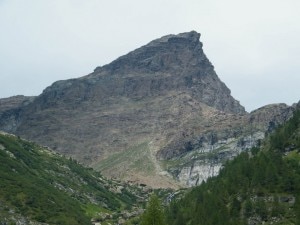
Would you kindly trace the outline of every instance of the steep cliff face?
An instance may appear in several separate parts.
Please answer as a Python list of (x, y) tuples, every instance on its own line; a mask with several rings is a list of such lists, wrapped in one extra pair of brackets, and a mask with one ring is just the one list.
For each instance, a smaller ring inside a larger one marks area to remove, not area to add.
[[(244, 135), (248, 135), (255, 129), (259, 131), (264, 130), (268, 123), (268, 113), (257, 112), (250, 118), (241, 105), (230, 95), (230, 91), (218, 77), (203, 51), (199, 33), (193, 31), (186, 33), (164, 36), (121, 57), (109, 64), (95, 69), (93, 73), (80, 78), (56, 82), (45, 89), (43, 93), (25, 106), (15, 107), (13, 111), (0, 108), (1, 115), (8, 115), (13, 119), (5, 120), (6, 116), (1, 116), (0, 129), (11, 132), (50, 147), (61, 153), (71, 156), (84, 163), (99, 169), (106, 175), (143, 182), (156, 186), (169, 186), (173, 181), (170, 176), (165, 176), (167, 170), (164, 166), (170, 160), (187, 155), (209, 146), (213, 146), (221, 140), (238, 139)], [(261, 121), (267, 123), (262, 125)]]
[(233, 137), (219, 140), (213, 144), (207, 144), (201, 148), (194, 151), (190, 154), (187, 154), (176, 160), (181, 162), (181, 166), (177, 161), (177, 166), (169, 169), (170, 172), (182, 183), (188, 186), (193, 186), (198, 185), (205, 181), (210, 177), (218, 175), (220, 170), (225, 162), (232, 159), (242, 152), (250, 149), (258, 145), (260, 140), (264, 139), (264, 132), (257, 131), (249, 135), (243, 134), (237, 137)]
[[(260, 108), (250, 113), (239, 117), (235, 119), (229, 119), (230, 122), (235, 121), (236, 125), (233, 124), (225, 126), (226, 129), (220, 130), (222, 123), (216, 118), (212, 120), (217, 122), (219, 130), (215, 128), (213, 131), (199, 137), (195, 136), (194, 135), (193, 140), (188, 143), (193, 143), (191, 147), (194, 151), (184, 153), (179, 157), (171, 158), (166, 167), (168, 171), (182, 183), (189, 186), (193, 186), (201, 184), (201, 182), (206, 181), (208, 177), (216, 176), (224, 163), (228, 160), (232, 159), (243, 151), (249, 150), (253, 147), (258, 146), (265, 135), (272, 131), (281, 124), (285, 122), (292, 117), (294, 111), (297, 107), (296, 105), (288, 106), (285, 104), (272, 104)], [(200, 144), (197, 140), (201, 140)]]
[(9, 132), (15, 132), (21, 120), (20, 116), (21, 116), (23, 110), (34, 101), (35, 97), (31, 97), (19, 95), (13, 97), (0, 99), (0, 129)]

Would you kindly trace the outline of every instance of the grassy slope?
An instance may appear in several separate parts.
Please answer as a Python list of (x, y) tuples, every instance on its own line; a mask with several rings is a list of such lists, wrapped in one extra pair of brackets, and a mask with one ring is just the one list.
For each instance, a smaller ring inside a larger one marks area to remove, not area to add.
[(155, 168), (154, 164), (151, 159), (150, 154), (151, 154), (148, 145), (148, 141), (141, 144), (133, 147), (124, 151), (114, 154), (110, 155), (107, 159), (103, 160), (97, 165), (94, 167), (97, 169), (104, 172), (109, 171), (108, 173), (114, 175), (114, 171), (117, 171), (119, 174), (116, 176), (123, 178), (125, 175), (127, 170), (131, 170), (135, 172), (144, 173), (144, 175), (150, 175), (154, 173)]
[(113, 193), (107, 189), (115, 187), (112, 181), (107, 181), (98, 173), (90, 169), (85, 168), (73, 160), (65, 158), (37, 145), (10, 135), (0, 134), (0, 222), (5, 222), (14, 221), (13, 217), (17, 218), (22, 217), (27, 218), (33, 221), (43, 222), (51, 224), (70, 224), (74, 225), (79, 224), (90, 224), (90, 219), (98, 212), (103, 211), (107, 212), (118, 211), (125, 207), (129, 207), (135, 202), (136, 198), (125, 189), (120, 193)]

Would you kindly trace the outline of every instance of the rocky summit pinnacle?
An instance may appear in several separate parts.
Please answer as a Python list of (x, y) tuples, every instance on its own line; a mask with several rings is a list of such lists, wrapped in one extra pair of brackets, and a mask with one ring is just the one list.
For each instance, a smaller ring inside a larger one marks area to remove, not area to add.
[[(243, 135), (253, 132), (256, 128), (252, 126), (248, 130), (249, 116), (239, 102), (232, 97), (229, 90), (216, 74), (212, 65), (203, 51), (199, 33), (192, 31), (175, 35), (168, 35), (155, 40), (117, 59), (109, 64), (96, 68), (92, 74), (76, 79), (57, 81), (45, 89), (42, 94), (32, 99), (26, 104), (8, 104), (10, 109), (6, 107), (0, 108), (0, 130), (13, 133), (50, 147), (59, 152), (72, 157), (103, 172), (105, 175), (148, 184), (154, 187), (169, 187), (176, 184), (173, 178), (185, 182), (191, 178), (184, 171), (199, 177), (194, 179), (200, 182), (199, 173), (190, 169), (194, 166), (180, 160), (181, 169), (175, 167), (175, 159), (187, 157), (198, 158), (195, 155), (210, 152), (219, 141), (236, 140)], [(285, 119), (290, 115), (290, 111), (286, 111), (287, 106), (279, 109), (277, 117), (280, 122), (280, 112), (285, 111)], [(268, 124), (271, 114), (264, 114), (264, 124)], [(255, 124), (255, 116), (250, 123)], [(263, 130), (262, 126), (257, 125), (258, 129)], [(256, 115), (263, 115), (256, 111)], [(3, 102), (11, 102), (7, 99)]]
[(121, 57), (109, 64), (95, 69), (94, 73), (84, 78), (93, 83), (102, 80), (110, 89), (109, 95), (123, 95), (135, 97), (157, 96), (172, 91), (176, 91), (187, 92), (199, 101), (216, 108), (227, 112), (240, 113), (245, 113), (244, 108), (236, 100), (231, 97), (229, 89), (221, 82), (216, 74), (212, 65), (207, 58), (202, 49), (202, 44), (199, 40), (200, 34), (194, 31), (186, 33), (182, 33), (177, 35), (168, 35), (155, 40), (144, 46), (133, 51), (126, 55)]
[[(175, 70), (176, 68), (180, 69), (179, 65), (186, 65), (192, 57), (195, 57), (193, 63), (196, 64), (196, 63), (206, 59), (198, 56), (203, 56), (202, 48), (202, 44), (199, 42), (200, 34), (193, 32), (176, 35), (168, 35), (150, 42), (150, 43), (140, 48), (133, 51), (126, 55), (119, 58), (103, 68), (108, 69), (115, 71), (122, 68), (126, 65), (136, 70), (153, 71), (159, 71), (162, 69), (170, 69), (175, 63)], [(96, 71), (100, 69), (101, 71), (101, 67), (97, 67)], [(182, 55), (180, 54), (185, 53), (185, 57)], [(181, 55), (181, 57), (175, 57)]]

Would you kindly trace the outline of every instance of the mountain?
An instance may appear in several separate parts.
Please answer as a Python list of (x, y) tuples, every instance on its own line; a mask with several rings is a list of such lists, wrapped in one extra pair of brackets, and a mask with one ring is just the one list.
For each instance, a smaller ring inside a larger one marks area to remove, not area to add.
[(190, 145), (193, 150), (184, 154), (179, 157), (173, 157), (172, 159), (165, 161), (165, 166), (172, 175), (189, 186), (199, 185), (208, 178), (217, 175), (222, 167), (227, 161), (232, 159), (241, 153), (256, 146), (259, 146), (265, 135), (271, 132), (277, 127), (289, 119), (293, 115), (296, 105), (288, 106), (285, 104), (272, 104), (260, 108), (248, 114), (242, 116), (238, 115), (227, 115), (222, 112), (217, 111), (213, 114), (207, 117), (208, 121), (208, 130), (196, 136), (190, 137), (185, 141), (191, 144)]
[(192, 31), (175, 35), (168, 35), (153, 41), (117, 59), (109, 64), (95, 69), (93, 73), (77, 79), (58, 81), (45, 89), (42, 94), (34, 98), (16, 97), (0, 100), (0, 102), (8, 102), (6, 107), (0, 106), (0, 129), (50, 147), (59, 153), (70, 156), (83, 163), (101, 171), (104, 175), (147, 184), (153, 187), (171, 187), (176, 188), (180, 185), (194, 186), (217, 174), (222, 165), (227, 159), (231, 159), (247, 148), (257, 145), (259, 140), (263, 138), (265, 133), (290, 118), (295, 108), (283, 104), (266, 106), (249, 114), (231, 95), (230, 91), (217, 75), (212, 65), (203, 51), (199, 33)]
[(8, 98), (0, 99), (0, 119), (1, 117), (0, 124), (1, 130), (12, 131), (10, 130), (15, 130), (18, 123), (18, 119), (22, 111), (23, 107), (25, 107), (33, 101), (35, 97), (30, 97), (24, 96), (18, 95), (20, 96), (15, 96)]
[(140, 188), (104, 178), (101, 174), (91, 169), (85, 168), (73, 159), (68, 159), (56, 153), (52, 150), (9, 134), (0, 132), (0, 224), (18, 224), (22, 225), (33, 224), (41, 225), (52, 224), (74, 225), (79, 224), (91, 224), (91, 219), (98, 221), (116, 222), (126, 214), (128, 218), (134, 216), (138, 216), (140, 212), (141, 203), (148, 193)]
[(228, 161), (217, 177), (209, 178), (207, 182), (187, 192), (185, 196), (179, 199), (172, 201), (167, 211), (168, 224), (177, 225), (185, 224), (226, 225), (233, 225), (277, 224), (300, 224), (300, 119), (300, 106), (291, 119), (266, 138), (260, 148), (254, 148), (250, 151), (245, 151), (231, 161)]

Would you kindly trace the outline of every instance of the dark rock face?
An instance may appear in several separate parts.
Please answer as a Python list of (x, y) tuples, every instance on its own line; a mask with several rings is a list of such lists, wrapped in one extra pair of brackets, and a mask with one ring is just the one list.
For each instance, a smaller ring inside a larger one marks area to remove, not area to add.
[[(100, 163), (110, 162), (112, 155), (117, 154), (120, 159), (112, 162), (122, 165), (111, 170), (109, 166), (100, 168), (108, 175), (130, 178), (141, 172), (139, 168), (140, 161), (147, 159), (147, 163), (151, 164), (154, 171), (150, 176), (155, 176), (160, 172), (160, 166), (157, 159), (170, 159), (184, 154), (209, 143), (216, 142), (221, 139), (240, 136), (248, 129), (250, 123), (257, 129), (269, 129), (269, 113), (259, 111), (250, 115), (246, 113), (243, 107), (230, 95), (230, 91), (218, 77), (203, 51), (199, 33), (194, 31), (186, 33), (165, 36), (127, 54), (104, 66), (96, 68), (93, 73), (78, 79), (59, 81), (46, 88), (41, 95), (33, 99), (20, 99), (12, 106), (6, 107), (0, 102), (0, 130), (11, 132), (50, 147), (60, 152), (73, 157), (84, 163), (98, 167)], [(135, 158), (130, 159), (126, 158), (126, 151), (136, 151)], [(144, 146), (147, 150), (142, 149), (138, 151), (135, 146)], [(142, 151), (147, 152), (147, 157), (142, 156)], [(281, 122), (279, 115), (275, 125)], [(124, 165), (127, 159), (130, 166)], [(288, 112), (285, 117), (290, 117)], [(279, 110), (286, 108), (282, 106)]]
[(16, 96), (8, 98), (0, 99), (0, 124), (1, 130), (12, 133), (15, 132), (21, 120), (21, 116), (22, 112), (27, 106), (28, 105), (32, 103), (35, 98), (36, 97), (30, 97), (24, 96), (18, 95), (20, 96)]
[(287, 106), (286, 104), (280, 103), (282, 104), (270, 104), (253, 111), (250, 116), (248, 122), (253, 125), (253, 126), (262, 129), (260, 130), (265, 130), (266, 132), (270, 132), (274, 130), (279, 125), (291, 118), (296, 107), (294, 106)]
[(55, 83), (50, 87), (46, 89), (42, 95), (47, 101), (46, 105), (51, 99), (56, 103), (58, 99), (66, 102), (70, 100), (79, 102), (87, 100), (105, 101), (109, 97), (127, 97), (133, 99), (141, 99), (147, 97), (153, 97), (166, 94), (172, 91), (189, 93), (191, 97), (210, 106), (226, 112), (239, 113), (245, 113), (244, 108), (234, 99), (230, 95), (230, 90), (220, 81), (211, 64), (203, 52), (202, 48), (202, 44), (199, 40), (200, 34), (193, 31), (192, 32), (175, 35), (169, 35), (153, 41), (146, 45), (126, 55), (121, 57), (109, 64), (95, 69), (94, 73), (80, 79), (74, 80), (60, 81)]

